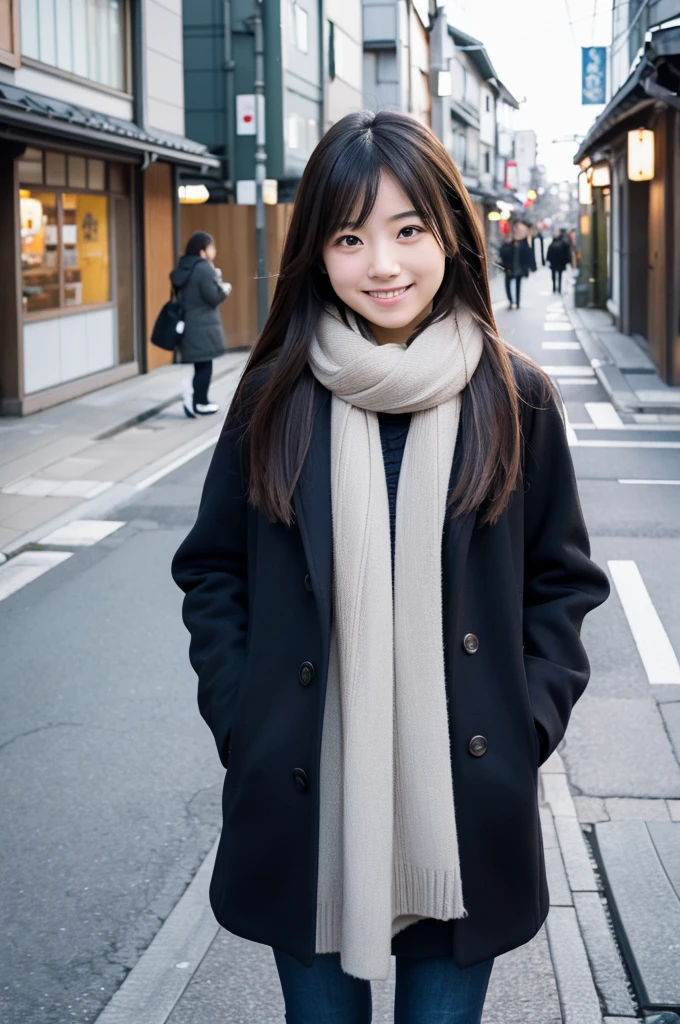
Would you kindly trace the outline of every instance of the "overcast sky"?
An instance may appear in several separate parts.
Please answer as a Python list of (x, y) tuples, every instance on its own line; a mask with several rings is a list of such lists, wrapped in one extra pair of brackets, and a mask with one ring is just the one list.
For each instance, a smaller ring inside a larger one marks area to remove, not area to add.
[(566, 136), (583, 135), (603, 108), (599, 106), (581, 106), (581, 46), (608, 45), (611, 40), (611, 20), (612, 0), (447, 0), (448, 22), (481, 39), (500, 78), (519, 101), (525, 99), (516, 115), (516, 128), (532, 128), (537, 132), (539, 149), (538, 162), (546, 165), (552, 181), (576, 176), (571, 161), (578, 143), (552, 141)]

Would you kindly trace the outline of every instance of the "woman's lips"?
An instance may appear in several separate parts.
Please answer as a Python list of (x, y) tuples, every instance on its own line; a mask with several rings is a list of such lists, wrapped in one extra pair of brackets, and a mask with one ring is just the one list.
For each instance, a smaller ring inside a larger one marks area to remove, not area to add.
[(368, 291), (364, 292), (373, 300), (381, 305), (392, 305), (398, 303), (401, 299), (412, 286), (412, 284), (395, 289), (387, 289)]

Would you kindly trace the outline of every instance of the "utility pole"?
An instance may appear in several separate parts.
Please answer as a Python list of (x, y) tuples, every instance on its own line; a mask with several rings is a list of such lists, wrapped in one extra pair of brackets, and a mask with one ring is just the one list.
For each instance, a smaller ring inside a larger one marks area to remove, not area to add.
[(265, 79), (263, 17), (263, 0), (256, 0), (255, 15), (251, 18), (254, 34), (255, 74), (254, 84), (256, 125), (255, 174), (256, 203), (255, 208), (257, 271), (257, 299), (258, 331), (262, 330), (267, 316), (268, 308), (268, 283), (266, 269), (266, 231), (264, 197), (263, 192), (266, 173), (265, 124)]

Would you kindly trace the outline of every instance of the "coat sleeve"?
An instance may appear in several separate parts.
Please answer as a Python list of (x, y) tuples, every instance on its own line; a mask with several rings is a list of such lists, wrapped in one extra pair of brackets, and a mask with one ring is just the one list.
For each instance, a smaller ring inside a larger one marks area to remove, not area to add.
[(605, 601), (609, 593), (608, 577), (590, 560), (590, 545), (581, 509), (573, 466), (561, 414), (552, 395), (541, 407), (534, 409), (527, 444), (525, 469), (524, 528), (525, 547), (523, 629), (525, 667), (530, 699), (541, 747), (541, 763), (554, 751), (564, 735), (572, 709), (586, 687), (590, 672), (588, 659), (579, 635), (585, 615)]
[(221, 761), (227, 768), (231, 725), (238, 688), (244, 672), (248, 623), (247, 547), (247, 506), (243, 454), (242, 427), (237, 424), (223, 431), (213, 456), (205, 482), (196, 523), (176, 553), (172, 563), (172, 577), (184, 593), (183, 620), (190, 634), (190, 661), (198, 677), (198, 702), (200, 712), (213, 733)]
[(202, 300), (212, 307), (216, 307), (222, 303), (227, 296), (218, 280), (212, 265), (208, 261), (204, 261), (205, 265), (197, 268), (198, 287)]

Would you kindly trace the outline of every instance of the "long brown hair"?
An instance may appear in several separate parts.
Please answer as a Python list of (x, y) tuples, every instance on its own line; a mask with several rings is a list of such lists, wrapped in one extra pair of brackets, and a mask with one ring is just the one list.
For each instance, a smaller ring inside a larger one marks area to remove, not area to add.
[(328, 130), (310, 157), (299, 185), (285, 244), (271, 310), (239, 386), (227, 423), (239, 416), (246, 419), (249, 444), (249, 500), (269, 518), (290, 525), (293, 520), (292, 496), (311, 439), (314, 381), (307, 364), (308, 348), (324, 304), (333, 303), (344, 319), (347, 313), (322, 270), (322, 250), (328, 239), (344, 225), (362, 226), (370, 216), (379, 188), (381, 174), (389, 173), (403, 189), (420, 217), (441, 242), (446, 258), (445, 273), (431, 312), (412, 337), (452, 312), (455, 299), (468, 307), (484, 332), (482, 359), (463, 394), (462, 420), (465, 442), (459, 476), (451, 501), (456, 515), (464, 515), (484, 506), (481, 522), (495, 522), (509, 502), (520, 472), (521, 446), (518, 396), (508, 348), (497, 332), (490, 296), (484, 240), (475, 212), (458, 170), (447, 151), (431, 131), (413, 118), (397, 112), (362, 112), (347, 115)]

